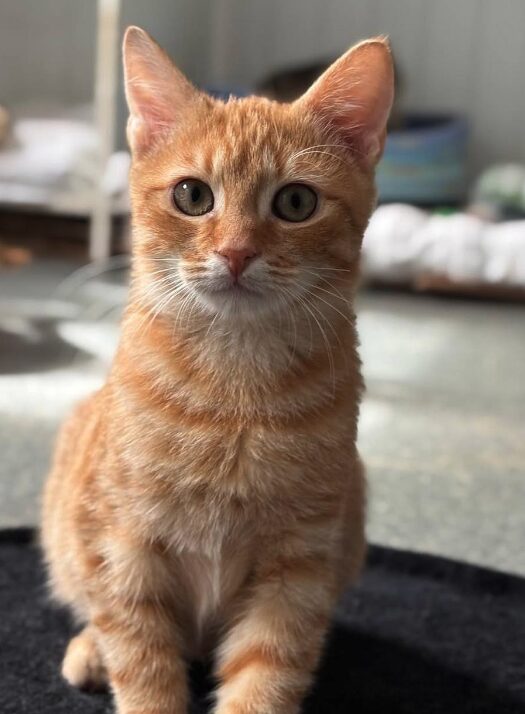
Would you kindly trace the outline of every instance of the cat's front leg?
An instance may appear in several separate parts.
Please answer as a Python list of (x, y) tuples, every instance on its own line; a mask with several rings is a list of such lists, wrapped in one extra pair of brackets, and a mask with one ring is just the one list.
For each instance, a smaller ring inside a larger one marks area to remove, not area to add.
[(220, 684), (217, 694), (216, 714), (294, 714), (299, 711), (302, 700), (309, 687), (320, 657), (332, 610), (337, 599), (336, 564), (330, 553), (297, 548), (297, 538), (292, 546), (284, 545), (282, 555), (273, 554), (257, 570), (255, 580), (251, 582), (240, 614), (234, 613), (234, 622), (219, 648), (217, 660), (217, 673)]
[(124, 603), (96, 614), (93, 621), (99, 633), (110, 684), (114, 694), (118, 714), (186, 714), (188, 705), (186, 665), (177, 647), (166, 619), (156, 603), (150, 601), (131, 605)]
[(161, 554), (148, 546), (135, 541), (129, 537), (125, 540), (113, 539), (107, 549), (107, 568), (98, 581), (98, 591), (94, 592), (91, 601), (91, 620), (96, 632), (111, 688), (114, 694), (118, 714), (187, 714), (188, 702), (187, 667), (182, 651), (182, 637), (170, 597), (173, 584), (169, 579), (169, 565)]

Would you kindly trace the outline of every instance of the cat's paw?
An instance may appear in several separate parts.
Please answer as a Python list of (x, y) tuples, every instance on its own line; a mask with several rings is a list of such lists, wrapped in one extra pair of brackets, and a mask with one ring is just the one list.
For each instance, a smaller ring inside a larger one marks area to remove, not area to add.
[(94, 690), (102, 690), (107, 688), (107, 673), (98, 646), (90, 628), (86, 627), (81, 633), (70, 641), (62, 664), (62, 675), (71, 685), (81, 689)]

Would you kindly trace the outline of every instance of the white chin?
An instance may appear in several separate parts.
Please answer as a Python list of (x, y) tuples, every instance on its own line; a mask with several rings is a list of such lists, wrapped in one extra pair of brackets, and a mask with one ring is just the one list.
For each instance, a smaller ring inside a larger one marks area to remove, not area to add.
[(227, 316), (252, 316), (256, 313), (267, 312), (270, 301), (262, 293), (247, 289), (241, 286), (232, 286), (227, 288), (219, 290), (198, 290), (196, 293), (199, 300), (204, 307), (211, 312)]

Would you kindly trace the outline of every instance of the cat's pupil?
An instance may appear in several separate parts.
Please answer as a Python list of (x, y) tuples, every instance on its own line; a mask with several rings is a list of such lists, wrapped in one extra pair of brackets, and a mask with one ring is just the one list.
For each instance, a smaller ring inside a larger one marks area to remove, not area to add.
[(173, 189), (172, 194), (172, 199), (177, 209), (184, 214), (192, 216), (201, 216), (209, 212), (213, 209), (214, 201), (214, 196), (209, 186), (198, 179), (188, 179), (179, 182)]
[(317, 204), (317, 196), (314, 190), (308, 186), (299, 183), (295, 184), (288, 184), (281, 188), (274, 197), (272, 205), (272, 210), (275, 215), (283, 220), (297, 223), (307, 220), (313, 213)]
[(291, 202), (292, 207), (296, 210), (298, 210), (301, 206), (301, 198), (297, 192), (294, 192), (291, 196), (290, 200)]

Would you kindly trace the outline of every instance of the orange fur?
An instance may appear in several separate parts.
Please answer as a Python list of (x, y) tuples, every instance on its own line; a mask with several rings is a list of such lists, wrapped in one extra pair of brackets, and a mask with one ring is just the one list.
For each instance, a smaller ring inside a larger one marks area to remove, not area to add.
[[(374, 111), (368, 128), (366, 102), (391, 102), (388, 86), (379, 98), (360, 97), (359, 82), (349, 92), (349, 106), (359, 106), (359, 146), (340, 131), (343, 72), (388, 72), (389, 54), (383, 40), (360, 45), (325, 82), (321, 80), (297, 103), (283, 106), (257, 97), (220, 103), (194, 90), (145, 34), (134, 28), (127, 35), (127, 90), (131, 113), (129, 136), (134, 155), (131, 177), (134, 253), (131, 293), (114, 362), (104, 387), (78, 407), (62, 429), (44, 497), (42, 537), (53, 593), (87, 625), (69, 646), (62, 670), (70, 683), (84, 687), (108, 677), (120, 714), (182, 714), (187, 711), (186, 660), (215, 651), (218, 681), (216, 714), (290, 714), (297, 711), (317, 664), (332, 609), (342, 589), (358, 575), (364, 552), (364, 476), (355, 445), (361, 381), (352, 301), (357, 279), (360, 242), (374, 202), (373, 169), (389, 106)], [(297, 225), (280, 221), (269, 213), (272, 195), (283, 182), (303, 182), (317, 189), (320, 205), (313, 217)], [(218, 270), (216, 248), (250, 243), (258, 255), (242, 277), (242, 291), (209, 292)], [(196, 219), (177, 212), (169, 200), (174, 183), (185, 177), (198, 177), (211, 185), (217, 201), (213, 211)], [(330, 126), (330, 100), (336, 79), (336, 121)]]

